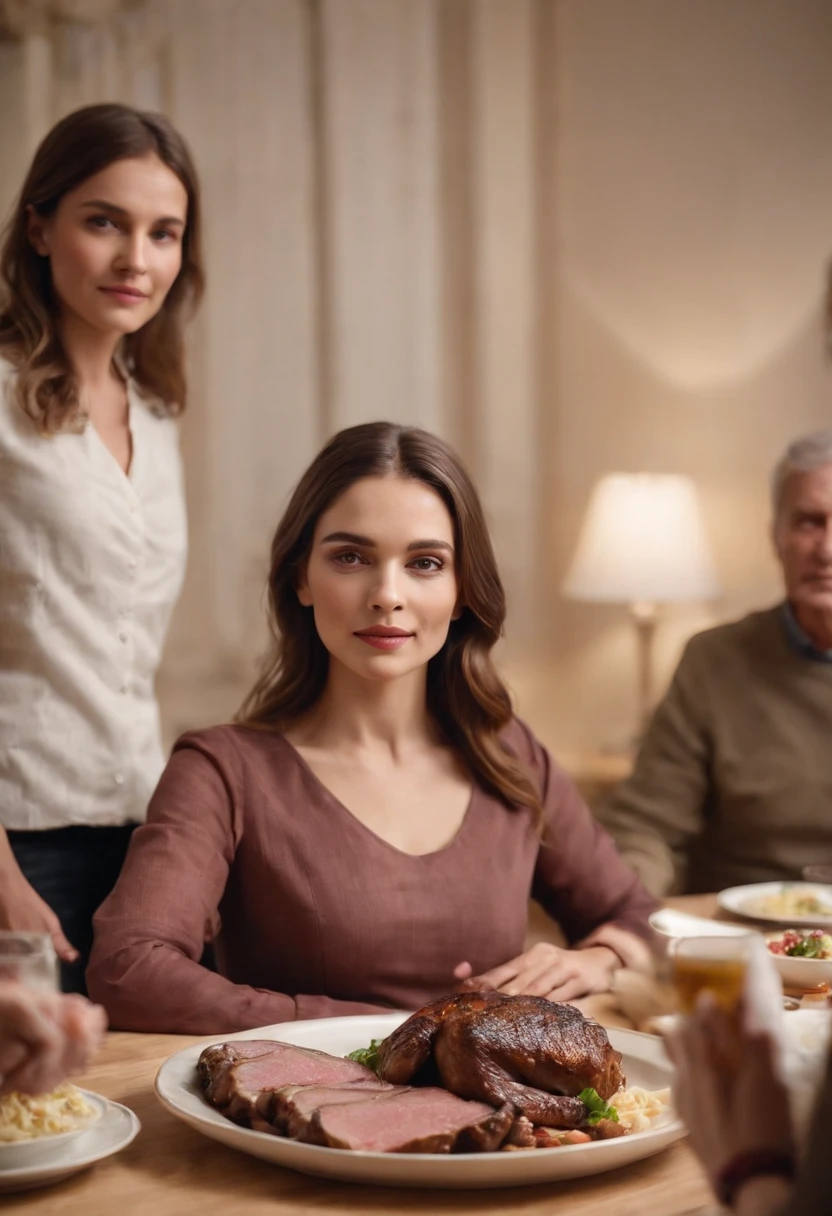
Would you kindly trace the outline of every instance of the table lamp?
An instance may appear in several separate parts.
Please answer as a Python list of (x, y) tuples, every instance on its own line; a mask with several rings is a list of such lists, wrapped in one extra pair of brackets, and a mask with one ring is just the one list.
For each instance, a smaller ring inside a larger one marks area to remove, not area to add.
[(653, 640), (658, 608), (665, 603), (698, 601), (715, 597), (720, 592), (692, 479), (687, 476), (615, 473), (603, 477), (594, 488), (575, 554), (563, 585), (564, 594), (578, 600), (628, 603), (637, 631), (639, 686), (639, 727), (642, 734), (646, 728), (653, 708)]

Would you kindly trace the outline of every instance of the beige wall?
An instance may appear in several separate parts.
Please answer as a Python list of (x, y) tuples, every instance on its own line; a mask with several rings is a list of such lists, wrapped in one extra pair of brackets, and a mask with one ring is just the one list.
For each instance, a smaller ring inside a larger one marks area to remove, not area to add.
[(0, 111), (14, 117), (0, 129), (0, 203), (8, 203), (35, 141), (55, 118), (86, 101), (113, 97), (166, 109), (191, 141), (204, 179), (209, 294), (193, 339), (194, 407), (183, 432), (193, 534), (188, 582), (173, 626), (160, 688), (169, 731), (228, 714), (247, 685), (263, 642), (261, 592), (270, 532), (292, 483), (322, 440), (338, 426), (382, 415), (430, 426), (457, 442), (481, 485), (509, 591), (507, 661), (524, 710), (554, 746), (572, 751), (625, 741), (634, 715), (635, 670), (625, 612), (565, 603), (556, 595), (593, 481), (611, 469), (690, 472), (700, 487), (726, 597), (708, 609), (672, 612), (658, 639), (663, 680), (684, 637), (699, 624), (772, 599), (778, 585), (765, 543), (765, 474), (788, 435), (828, 421), (829, 373), (822, 356), (821, 303), (832, 202), (832, 7), (824, 0), (155, 0), (138, 0), (95, 25), (58, 26), (0, 46)]
[[(594, 479), (610, 469), (681, 472), (693, 475), (700, 489), (725, 597), (709, 609), (674, 610), (658, 638), (660, 676), (665, 680), (686, 634), (709, 619), (730, 617), (773, 600), (779, 588), (766, 537), (767, 472), (781, 445), (801, 430), (831, 425), (829, 366), (824, 362), (821, 311), (832, 231), (832, 7), (823, 0), (567, 0), (559, 6), (559, 259), (557, 434), (551, 468), (558, 487), (559, 529), (554, 565), (565, 566)], [(563, 604), (557, 614), (557, 734), (570, 747), (618, 740), (634, 710), (634, 661), (629, 626), (617, 609)]]

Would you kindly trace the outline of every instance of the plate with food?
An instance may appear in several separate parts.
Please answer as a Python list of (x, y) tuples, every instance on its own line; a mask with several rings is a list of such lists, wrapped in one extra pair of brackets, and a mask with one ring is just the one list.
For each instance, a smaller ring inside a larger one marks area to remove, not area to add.
[(782, 932), (767, 934), (766, 939), (769, 952), (773, 955), (775, 964), (785, 987), (797, 991), (811, 992), (832, 985), (832, 934), (821, 929), (799, 928), (790, 928)]
[(788, 927), (796, 924), (811, 928), (832, 928), (832, 886), (814, 883), (796, 882), (770, 882), (727, 888), (717, 895), (718, 904), (723, 910), (747, 919), (778, 924)]
[(11, 1093), (0, 1098), (0, 1194), (49, 1185), (84, 1169), (126, 1147), (136, 1136), (140, 1128), (139, 1121), (132, 1111), (99, 1095), (65, 1082), (49, 1094), (34, 1096)]
[(532, 997), (472, 993), (452, 996), (418, 1011), (287, 1023), (224, 1037), (221, 1041), (185, 1048), (162, 1064), (156, 1079), (156, 1093), (167, 1109), (200, 1132), (228, 1146), (285, 1167), (328, 1178), (387, 1186), (468, 1188), (512, 1186), (568, 1179), (611, 1170), (658, 1153), (686, 1133), (670, 1104), (671, 1067), (659, 1038), (623, 1030), (607, 1031), (572, 1007)]
[(95, 1094), (80, 1089), (70, 1082), (64, 1082), (51, 1092), (39, 1095), (30, 1095), (13, 1092), (0, 1097), (0, 1170), (32, 1164), (51, 1154), (54, 1149), (64, 1146), (94, 1125), (104, 1114), (108, 1101)]

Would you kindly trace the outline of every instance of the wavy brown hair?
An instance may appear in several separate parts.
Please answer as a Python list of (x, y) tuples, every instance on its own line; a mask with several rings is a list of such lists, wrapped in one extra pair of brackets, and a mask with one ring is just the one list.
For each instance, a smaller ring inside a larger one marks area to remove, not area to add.
[(427, 665), (427, 707), (449, 743), (458, 750), (480, 785), (512, 807), (529, 806), (540, 816), (540, 798), (529, 773), (498, 736), (513, 716), (510, 696), (491, 661), (491, 652), (502, 633), (505, 617), (505, 597), (480, 500), (467, 471), (452, 449), (439, 438), (418, 428), (377, 421), (341, 430), (322, 450), (299, 481), (272, 541), (268, 592), (272, 647), (261, 675), (238, 714), (237, 722), (248, 727), (283, 729), (311, 711), (323, 695), (330, 657), (318, 634), (311, 608), (302, 606), (296, 591), (306, 567), (318, 519), (350, 486), (363, 478), (393, 476), (414, 479), (432, 488), (442, 499), (453, 520), (461, 616), (451, 622), (446, 643)]
[(166, 413), (175, 416), (184, 410), (187, 399), (183, 333), (185, 320), (198, 303), (205, 285), (200, 246), (200, 192), (195, 168), (185, 141), (164, 116), (119, 104), (98, 104), (74, 111), (52, 128), (38, 148), (5, 231), (0, 256), (0, 351), (17, 369), (16, 388), (18, 402), (44, 435), (70, 428), (80, 414), (77, 380), (59, 337), (56, 323), (58, 303), (53, 292), (49, 260), (36, 252), (28, 236), (28, 208), (44, 219), (53, 216), (64, 196), (115, 161), (154, 154), (178, 176), (188, 195), (187, 223), (183, 236), (181, 269), (159, 312), (139, 330), (123, 337), (121, 349), (127, 368), (143, 394), (157, 398)]

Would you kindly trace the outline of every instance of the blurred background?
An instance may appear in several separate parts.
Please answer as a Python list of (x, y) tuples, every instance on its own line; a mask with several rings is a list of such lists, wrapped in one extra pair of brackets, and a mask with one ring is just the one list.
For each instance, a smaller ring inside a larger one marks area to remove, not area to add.
[(584, 782), (619, 775), (637, 714), (636, 646), (626, 604), (579, 602), (561, 592), (595, 482), (611, 472), (677, 473), (692, 477), (721, 591), (718, 597), (666, 609), (655, 638), (657, 692), (665, 685), (686, 638), (695, 630), (775, 601), (780, 587), (768, 540), (768, 471), (789, 437), (831, 423), (827, 267), (832, 239), (832, 5), (828, 0), (0, 0), (0, 211), (7, 212), (38, 140), (56, 119), (84, 103), (115, 99), (166, 112), (190, 141), (203, 180), (209, 288), (192, 341), (193, 398), (183, 429), (192, 537), (187, 583), (171, 631), (160, 689), (169, 737), (189, 726), (228, 718), (252, 680), (265, 640), (263, 593), (270, 536), (292, 485), (322, 442), (339, 427), (382, 417), (437, 430), (460, 449), (483, 493), (509, 596), (509, 627), (501, 658), (523, 714)]

